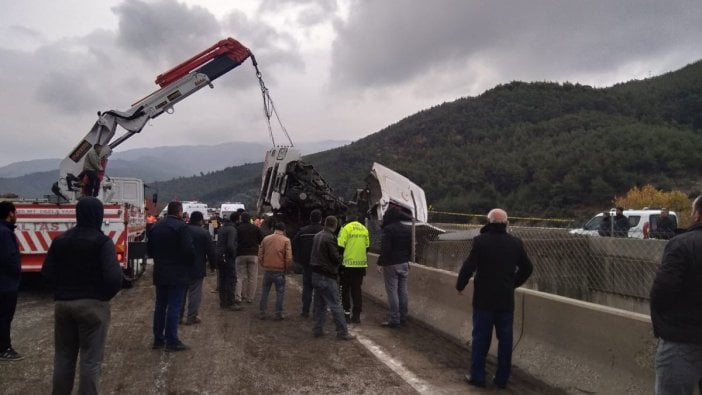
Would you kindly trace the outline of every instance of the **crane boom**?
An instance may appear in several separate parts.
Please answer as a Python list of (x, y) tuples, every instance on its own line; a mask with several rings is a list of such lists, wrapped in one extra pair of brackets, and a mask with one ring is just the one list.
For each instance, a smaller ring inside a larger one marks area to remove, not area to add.
[[(54, 193), (70, 201), (76, 200), (79, 192), (77, 175), (82, 171), (86, 153), (97, 143), (103, 146), (102, 157), (107, 158), (113, 149), (130, 137), (141, 131), (148, 121), (173, 108), (175, 104), (206, 86), (212, 87), (212, 81), (235, 68), (250, 57), (259, 75), (255, 58), (250, 50), (230, 37), (217, 43), (168, 71), (158, 76), (155, 81), (161, 88), (135, 103), (126, 111), (111, 110), (98, 113), (98, 119), (86, 135), (60, 164), (59, 179), (51, 189)], [(117, 130), (117, 124), (127, 131), (124, 134), (113, 140)]]

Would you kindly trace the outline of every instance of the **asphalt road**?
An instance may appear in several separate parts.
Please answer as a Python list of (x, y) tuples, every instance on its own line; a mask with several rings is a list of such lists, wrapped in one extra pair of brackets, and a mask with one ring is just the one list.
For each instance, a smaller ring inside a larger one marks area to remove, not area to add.
[[(371, 300), (365, 301), (361, 324), (353, 325), (350, 330), (358, 339), (351, 341), (336, 341), (332, 319), (327, 321), (327, 337), (317, 338), (312, 337), (312, 321), (299, 317), (301, 277), (289, 275), (285, 301), (286, 317), (283, 321), (259, 321), (257, 300), (240, 312), (222, 311), (218, 306), (217, 294), (213, 293), (215, 276), (205, 278), (201, 325), (180, 326), (180, 339), (193, 348), (187, 352), (171, 353), (150, 350), (154, 294), (150, 268), (134, 288), (122, 290), (112, 301), (112, 318), (103, 367), (101, 391), (107, 394), (261, 394), (277, 393), (308, 394), (454, 394), (477, 393), (526, 394), (561, 394), (516, 369), (508, 389), (477, 389), (466, 384), (463, 377), (469, 366), (469, 350), (412, 321), (402, 329), (388, 329), (380, 326), (386, 315), (385, 308)], [(53, 305), (51, 292), (36, 286), (27, 287), (21, 292), (12, 330), (13, 346), (26, 357), (21, 361), (0, 363), (0, 393), (5, 394), (50, 394), (53, 365)], [(275, 297), (273, 289), (268, 301), (272, 310)], [(494, 364), (487, 368), (494, 373)]]

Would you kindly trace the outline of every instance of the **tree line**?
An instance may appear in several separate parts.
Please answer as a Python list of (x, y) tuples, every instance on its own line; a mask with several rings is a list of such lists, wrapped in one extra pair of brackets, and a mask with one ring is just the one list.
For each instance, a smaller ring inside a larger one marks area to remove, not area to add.
[[(697, 62), (677, 71), (644, 80), (627, 82), (607, 88), (595, 88), (579, 84), (540, 82), (516, 82), (500, 85), (476, 97), (466, 97), (421, 111), (347, 146), (308, 156), (304, 159), (315, 166), (339, 195), (348, 199), (361, 186), (373, 162), (378, 162), (403, 174), (424, 188), (429, 203), (437, 210), (477, 213), (484, 212), (495, 206), (507, 207), (513, 215), (579, 216), (610, 207), (615, 196), (622, 195), (632, 188), (649, 184), (663, 191), (677, 190), (692, 196), (700, 191), (699, 175), (702, 165), (695, 157), (702, 147), (702, 62)], [(213, 204), (219, 201), (238, 200), (253, 208), (260, 188), (261, 163), (229, 168), (199, 177), (190, 177), (157, 184), (165, 196), (198, 199)]]

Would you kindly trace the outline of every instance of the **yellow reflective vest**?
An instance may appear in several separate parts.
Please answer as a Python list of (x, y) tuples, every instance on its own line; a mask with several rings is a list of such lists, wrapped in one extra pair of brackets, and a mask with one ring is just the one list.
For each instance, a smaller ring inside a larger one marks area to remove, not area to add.
[(344, 249), (343, 262), (343, 267), (364, 268), (368, 267), (367, 258), (367, 249), (370, 245), (369, 234), (368, 229), (362, 224), (357, 221), (352, 221), (345, 225), (340, 232), (337, 240), (337, 244)]

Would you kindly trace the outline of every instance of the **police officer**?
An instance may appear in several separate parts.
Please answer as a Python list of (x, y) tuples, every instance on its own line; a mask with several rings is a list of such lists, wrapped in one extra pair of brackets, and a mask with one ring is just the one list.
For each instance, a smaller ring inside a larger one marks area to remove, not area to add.
[(343, 261), (340, 273), (340, 285), (342, 300), (346, 321), (352, 323), (360, 323), (360, 316), (362, 309), (362, 283), (368, 266), (367, 253), (370, 243), (369, 234), (368, 229), (355, 218), (351, 217), (349, 222), (341, 229), (337, 241), (339, 247), (343, 253)]

